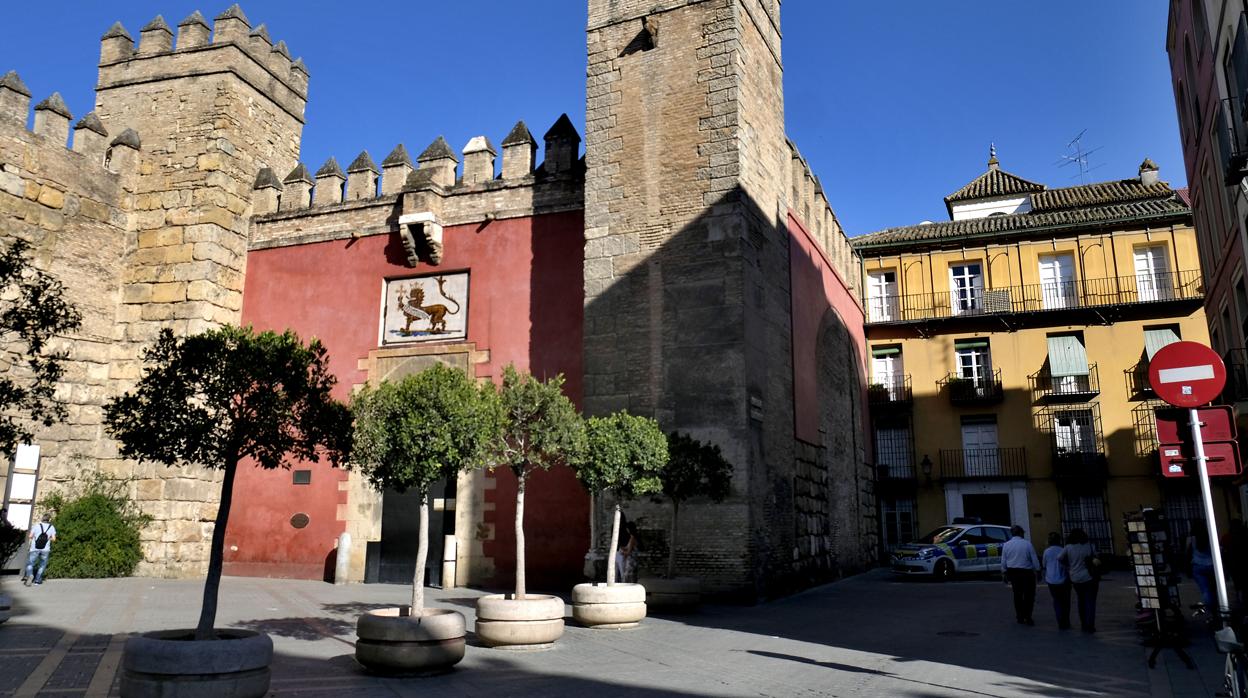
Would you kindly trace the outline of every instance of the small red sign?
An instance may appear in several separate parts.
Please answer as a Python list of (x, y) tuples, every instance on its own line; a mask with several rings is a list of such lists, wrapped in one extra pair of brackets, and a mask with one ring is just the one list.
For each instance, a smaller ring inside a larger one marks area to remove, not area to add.
[[(1197, 417), (1201, 425), (1202, 438), (1205, 443), (1227, 441), (1235, 441), (1237, 434), (1233, 411), (1230, 406), (1212, 406), (1197, 408)], [(1157, 437), (1159, 444), (1166, 445), (1191, 443), (1190, 416), (1188, 410), (1172, 409), (1163, 409), (1156, 412)]]
[[(1204, 444), (1206, 459), (1206, 465), (1209, 476), (1237, 476), (1242, 470), (1239, 451), (1236, 442), (1231, 442), (1208, 442)], [(1160, 446), (1159, 452), (1163, 477), (1178, 478), (1198, 475), (1198, 467), (1196, 463), (1194, 449), (1191, 444)]]
[(1150, 384), (1159, 398), (1176, 407), (1193, 408), (1209, 403), (1221, 393), (1225, 385), (1226, 371), (1222, 358), (1208, 346), (1190, 341), (1181, 341), (1167, 345), (1156, 352), (1149, 364), (1149, 378)]

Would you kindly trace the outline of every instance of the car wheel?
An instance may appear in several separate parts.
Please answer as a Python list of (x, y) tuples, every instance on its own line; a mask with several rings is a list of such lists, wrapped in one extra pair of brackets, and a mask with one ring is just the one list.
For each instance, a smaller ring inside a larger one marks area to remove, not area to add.
[(947, 581), (953, 579), (955, 573), (955, 569), (951, 560), (943, 559), (937, 562), (934, 568), (933, 577), (939, 581)]

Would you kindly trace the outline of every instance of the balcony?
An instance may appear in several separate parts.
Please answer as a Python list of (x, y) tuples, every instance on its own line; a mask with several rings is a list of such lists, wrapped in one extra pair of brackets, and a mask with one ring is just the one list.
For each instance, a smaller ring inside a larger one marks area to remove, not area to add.
[(1226, 385), (1220, 400), (1223, 404), (1234, 404), (1238, 402), (1248, 400), (1248, 348), (1236, 348), (1228, 351), (1223, 358), (1227, 373)]
[(951, 373), (937, 384), (946, 389), (951, 403), (958, 406), (979, 406), (995, 404), (1001, 402), (1004, 397), (1001, 375), (1002, 370), (998, 369), (985, 376), (972, 378), (964, 377), (956, 373)]
[(873, 325), (898, 324), (1027, 313), (1047, 313), (1128, 305), (1200, 300), (1204, 294), (1199, 270), (1188, 270), (1161, 274), (1087, 279), (1080, 281), (1010, 286), (955, 292), (928, 293), (870, 298), (867, 304), (867, 323)]
[(942, 479), (949, 480), (993, 479), (1025, 479), (1027, 474), (1026, 461), (1026, 450), (1022, 448), (992, 448), (988, 449), (941, 449), (940, 454), (940, 474)]
[(1065, 451), (1054, 451), (1052, 464), (1054, 479), (1070, 484), (1085, 483), (1089, 484), (1103, 482), (1108, 479), (1108, 471), (1107, 458), (1103, 453), (1097, 452)]
[(884, 411), (898, 409), (907, 409), (912, 405), (913, 397), (911, 378), (909, 374), (888, 376), (881, 380), (870, 383), (867, 390), (868, 402), (871, 409), (878, 411)]
[(1216, 118), (1215, 133), (1221, 162), (1225, 169), (1224, 182), (1226, 186), (1237, 186), (1248, 174), (1248, 126), (1244, 119), (1246, 113), (1243, 96), (1233, 96), (1222, 100)]
[(1099, 380), (1096, 364), (1090, 364), (1086, 375), (1076, 375), (1052, 376), (1047, 368), (1030, 375), (1029, 379), (1034, 397), (1036, 401), (1046, 403), (1085, 402), (1093, 398), (1100, 393)]
[(1155, 399), (1155, 393), (1149, 380), (1149, 364), (1146, 359), (1142, 359), (1134, 365), (1124, 370), (1124, 378), (1129, 399), (1136, 400), (1142, 400)]

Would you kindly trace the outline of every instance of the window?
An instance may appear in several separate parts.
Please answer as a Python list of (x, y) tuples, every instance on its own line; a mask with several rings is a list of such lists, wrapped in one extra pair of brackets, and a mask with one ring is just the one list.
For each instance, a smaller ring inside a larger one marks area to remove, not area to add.
[(1175, 325), (1144, 327), (1144, 336), (1145, 352), (1149, 362), (1157, 352), (1166, 345), (1180, 341), (1179, 327)]
[(976, 387), (985, 387), (989, 383), (992, 374), (989, 349), (989, 341), (985, 339), (972, 339), (955, 341), (955, 358), (958, 377), (972, 381)]
[(897, 422), (886, 424), (877, 424), (874, 429), (875, 455), (881, 476), (896, 479), (913, 479), (915, 476), (913, 464), (913, 451), (911, 431), (908, 422)]
[(1075, 528), (1082, 529), (1088, 536), (1090, 542), (1098, 553), (1104, 555), (1113, 553), (1112, 536), (1112, 528), (1109, 522), (1104, 495), (1097, 493), (1093, 494), (1083, 493), (1065, 493), (1062, 497), (1062, 534), (1067, 537)]
[(1143, 302), (1173, 299), (1173, 290), (1168, 265), (1167, 249), (1165, 245), (1139, 246), (1134, 251), (1134, 260), (1138, 300)]
[(886, 391), (889, 401), (899, 401), (905, 399), (905, 378), (901, 347), (897, 345), (879, 346), (872, 348), (872, 385), (880, 387), (876, 389)]
[(912, 542), (917, 538), (917, 531), (916, 500), (912, 497), (884, 498), (881, 503), (883, 526), (884, 542), (889, 547)]
[(311, 470), (293, 470), (293, 484), (298, 485), (310, 485), (312, 472)]
[(1244, 278), (1240, 277), (1235, 286), (1235, 290), (1236, 306), (1240, 323), (1240, 337), (1242, 342), (1241, 346), (1248, 346), (1248, 296), (1245, 292)]
[(1000, 466), (997, 433), (997, 426), (994, 415), (983, 417), (964, 417), (961, 427), (962, 435), (964, 475), (974, 477), (986, 477), (1000, 475)]
[(1006, 543), (1009, 539), (1009, 535), (1007, 529), (996, 527), (984, 527), (985, 535), (989, 543)]
[(980, 312), (983, 307), (984, 284), (981, 264), (976, 263), (950, 266), (951, 309), (954, 315), (973, 314)]
[(1052, 255), (1041, 255), (1039, 259), (1039, 272), (1042, 308), (1047, 309), (1057, 309), (1071, 307), (1077, 304), (1076, 299), (1074, 276), (1074, 260), (1072, 254), (1054, 254)]
[(1089, 408), (1078, 410), (1063, 410), (1054, 413), (1054, 437), (1057, 454), (1091, 454), (1099, 452), (1095, 431), (1094, 414)]
[(1090, 390), (1089, 367), (1086, 351), (1081, 333), (1048, 335), (1048, 358), (1052, 391), (1057, 394), (1074, 394), (1085, 393)]
[(873, 322), (898, 320), (898, 290), (895, 270), (868, 272), (868, 320)]

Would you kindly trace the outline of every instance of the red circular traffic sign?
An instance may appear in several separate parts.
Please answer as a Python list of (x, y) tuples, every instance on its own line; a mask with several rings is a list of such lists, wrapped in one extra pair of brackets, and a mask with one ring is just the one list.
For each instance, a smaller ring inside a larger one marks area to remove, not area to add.
[(1155, 353), (1149, 365), (1149, 382), (1158, 397), (1174, 406), (1188, 408), (1200, 407), (1214, 400), (1222, 391), (1225, 385), (1226, 371), (1221, 357), (1209, 347), (1193, 341), (1180, 341), (1165, 346)]

